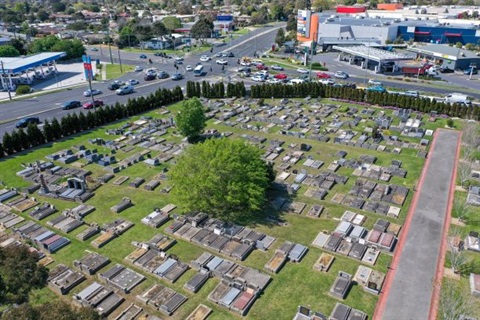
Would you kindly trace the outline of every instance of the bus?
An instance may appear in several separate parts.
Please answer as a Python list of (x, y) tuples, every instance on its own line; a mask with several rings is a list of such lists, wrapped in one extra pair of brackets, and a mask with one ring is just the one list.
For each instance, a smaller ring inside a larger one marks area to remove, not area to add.
[(193, 72), (194, 76), (203, 76), (204, 72), (203, 69), (204, 69), (203, 65), (199, 65), (195, 67)]

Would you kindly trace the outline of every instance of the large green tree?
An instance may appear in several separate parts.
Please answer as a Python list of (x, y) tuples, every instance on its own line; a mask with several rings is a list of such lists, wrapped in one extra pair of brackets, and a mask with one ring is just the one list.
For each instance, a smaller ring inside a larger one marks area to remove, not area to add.
[(14, 47), (10, 45), (2, 45), (4, 46), (0, 46), (0, 57), (18, 57), (20, 54), (20, 52)]
[(168, 30), (171, 32), (172, 32), (176, 29), (178, 29), (182, 27), (182, 24), (180, 19), (176, 17), (172, 16), (168, 16), (161, 20), (161, 21), (167, 29)]
[(200, 19), (192, 26), (191, 30), (191, 34), (193, 38), (197, 40), (199, 39), (203, 39), (211, 37), (211, 34), (213, 30), (213, 23), (208, 20), (205, 18), (201, 19)]
[(191, 141), (196, 139), (200, 135), (201, 131), (205, 128), (206, 122), (205, 110), (201, 102), (198, 98), (195, 97), (188, 100), (186, 100), (182, 103), (179, 111), (175, 118), (175, 122), (178, 129), (181, 134), (185, 136)]
[(28, 304), (23, 304), (17, 307), (9, 308), (1, 317), (2, 320), (33, 319), (44, 320), (54, 319), (71, 320), (99, 320), (101, 319), (99, 315), (94, 309), (85, 307), (77, 308), (61, 300), (56, 300), (58, 301), (50, 302), (36, 306), (32, 306)]
[(174, 185), (172, 193), (177, 203), (181, 203), (186, 211), (202, 211), (228, 221), (233, 221), (250, 218), (264, 207), (266, 192), (271, 182), (271, 167), (261, 159), (262, 150), (241, 140), (223, 139), (210, 139), (203, 143), (190, 146), (178, 160), (176, 165), (170, 170), (169, 177)]

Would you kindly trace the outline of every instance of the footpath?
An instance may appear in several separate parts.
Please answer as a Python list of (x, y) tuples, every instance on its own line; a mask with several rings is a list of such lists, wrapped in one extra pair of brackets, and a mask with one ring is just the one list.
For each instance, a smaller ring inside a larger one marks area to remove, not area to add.
[(449, 213), (451, 206), (455, 184), (456, 167), (460, 144), (460, 132), (440, 129), (436, 133), (409, 212), (391, 264), (389, 272), (373, 318), (377, 320), (414, 320), (435, 319), (436, 312), (438, 305), (438, 284), (443, 274), (443, 268), (445, 253), (445, 238), (447, 234), (450, 217)]

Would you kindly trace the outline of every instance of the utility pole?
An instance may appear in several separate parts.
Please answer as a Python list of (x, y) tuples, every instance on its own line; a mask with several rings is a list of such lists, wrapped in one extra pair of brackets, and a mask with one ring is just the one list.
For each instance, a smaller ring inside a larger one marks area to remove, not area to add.
[[(5, 80), (5, 74), (6, 76), (5, 72), (4, 65), (3, 61), (0, 60), (2, 71), (2, 73)], [(7, 84), (7, 90), (9, 98), (9, 100), (12, 100), (11, 92), (10, 91), (10, 87), (8, 83)]]
[(123, 73), (122, 63), (121, 60), (120, 53), (120, 49), (118, 49), (118, 56), (119, 60), (120, 68), (121, 73)]
[(472, 78), (474, 68), (476, 68), (476, 64), (472, 64), (474, 63), (470, 64), (470, 71), (469, 80), (473, 79)]

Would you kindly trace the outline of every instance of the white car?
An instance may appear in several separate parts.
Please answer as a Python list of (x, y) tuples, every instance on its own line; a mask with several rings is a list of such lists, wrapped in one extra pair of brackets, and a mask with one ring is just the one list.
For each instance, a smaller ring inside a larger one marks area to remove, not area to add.
[(335, 81), (334, 80), (329, 78), (330, 79), (320, 79), (319, 82), (325, 85), (331, 85), (335, 84)]
[(376, 86), (381, 86), (384, 84), (380, 81), (372, 79), (369, 79), (368, 84)]
[(193, 71), (193, 70), (192, 66), (188, 65), (185, 67), (186, 71)]
[(82, 94), (86, 97), (94, 96), (97, 95), (102, 94), (102, 91), (95, 89), (91, 89), (93, 90), (87, 90)]
[(308, 74), (309, 72), (309, 70), (303, 68), (299, 68), (298, 70), (297, 68), (297, 72), (303, 74)]
[(250, 65), (251, 67), (251, 63), (247, 61), (244, 61), (244, 60), (239, 63), (243, 66), (249, 67)]
[(143, 70), (144, 69), (140, 66), (135, 66), (135, 67), (134, 71), (137, 72), (139, 72)]
[(334, 77), (341, 79), (346, 79), (350, 76), (348, 74), (342, 71), (337, 71), (334, 75)]
[(139, 81), (135, 79), (130, 79), (126, 81), (125, 84), (129, 85), (133, 85), (131, 86), (139, 84)]
[(203, 55), (200, 57), (200, 61), (205, 62), (206, 62), (210, 61), (210, 57), (205, 55)]
[(266, 82), (270, 84), (279, 84), (283, 82), (279, 79), (273, 78), (271, 78), (266, 81)]
[(227, 65), (228, 63), (228, 61), (224, 59), (218, 59), (217, 61), (216, 59), (216, 64), (223, 65)]
[(305, 80), (301, 79), (292, 79), (290, 80), (289, 80), (287, 84), (291, 85), (305, 83)]
[(147, 69), (143, 72), (147, 75), (152, 74), (156, 74), (156, 71), (158, 71), (154, 68), (150, 68), (148, 69)]
[(282, 71), (284, 70), (284, 68), (278, 65), (275, 64), (271, 66), (272, 71), (273, 70)]
[(251, 77), (251, 80), (257, 82), (264, 82), (265, 80), (265, 78), (259, 75), (258, 75)]

